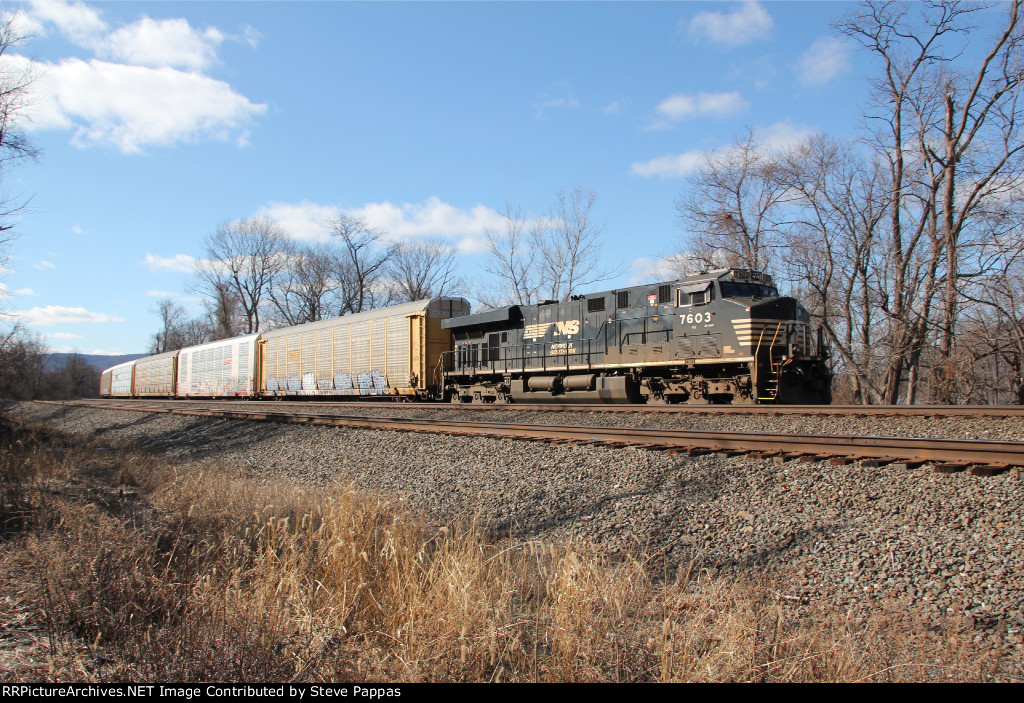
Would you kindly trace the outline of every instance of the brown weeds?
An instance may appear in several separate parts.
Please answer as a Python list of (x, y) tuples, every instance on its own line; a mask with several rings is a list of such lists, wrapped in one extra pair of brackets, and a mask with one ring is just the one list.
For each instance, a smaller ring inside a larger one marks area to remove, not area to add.
[(856, 630), (826, 612), (794, 607), (765, 585), (682, 571), (675, 579), (657, 578), (641, 555), (612, 561), (591, 544), (490, 539), (474, 515), (437, 528), (386, 497), (344, 488), (317, 490), (255, 481), (237, 471), (213, 465), (189, 471), (138, 452), (44, 430), (6, 429), (0, 459), (3, 512), (8, 540), (0, 546), (0, 588), (21, 594), (21, 653), (37, 643), (36, 657), (26, 664), (0, 645), (0, 678), (77, 680), (364, 681), (798, 681), (966, 679), (978, 668), (976, 659), (941, 649), (901, 651), (909, 624)]

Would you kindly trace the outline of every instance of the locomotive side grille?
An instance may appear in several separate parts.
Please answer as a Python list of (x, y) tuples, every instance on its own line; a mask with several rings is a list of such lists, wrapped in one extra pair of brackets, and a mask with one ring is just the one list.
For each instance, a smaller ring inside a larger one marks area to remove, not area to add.
[(699, 348), (698, 353), (702, 356), (718, 356), (720, 353), (717, 337), (713, 335), (703, 335), (699, 337)]

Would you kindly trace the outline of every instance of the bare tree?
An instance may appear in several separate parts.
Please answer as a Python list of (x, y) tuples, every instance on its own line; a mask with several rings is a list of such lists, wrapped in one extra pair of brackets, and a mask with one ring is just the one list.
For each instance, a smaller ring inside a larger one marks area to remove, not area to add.
[(179, 345), (178, 330), (186, 315), (185, 310), (170, 298), (164, 298), (157, 301), (152, 310), (160, 319), (161, 329), (155, 333), (149, 351), (153, 354), (159, 354), (174, 349), (180, 349), (183, 345)]
[(596, 194), (591, 190), (584, 190), (578, 186), (570, 192), (558, 191), (548, 218), (539, 221), (531, 233), (531, 244), (538, 254), (536, 259), (543, 289), (549, 291), (550, 298), (556, 300), (567, 300), (581, 289), (593, 284), (614, 277), (621, 269), (604, 268), (601, 261), (601, 239), (604, 232), (604, 225), (595, 221), (593, 211)]
[(61, 400), (68, 399), (96, 397), (99, 393), (100, 371), (89, 363), (84, 356), (76, 352), (67, 355), (56, 365), (44, 370), (40, 378), (39, 388), (33, 397)]
[(905, 383), (905, 400), (915, 401), (924, 351), (934, 338), (942, 360), (935, 367), (937, 400), (950, 401), (957, 381), (942, 370), (947, 361), (953, 369), (956, 326), (964, 279), (971, 274), (963, 268), (965, 252), (984, 240), (983, 213), (1021, 186), (1024, 169), (1020, 123), (1021, 51), (1020, 0), (1008, 3), (1005, 28), (988, 43), (982, 58), (972, 66), (964, 66), (963, 54), (974, 13), (984, 8), (976, 3), (867, 3), (835, 26), (841, 33), (855, 40), (878, 59), (880, 69), (865, 116), (870, 130), (869, 144), (888, 169), (889, 191), (886, 272), (881, 302), (892, 327), (892, 367), (886, 382), (885, 402), (896, 402)]
[(0, 399), (9, 399), (22, 400), (37, 397), (39, 393), (39, 385), (43, 375), (45, 358), (47, 353), (46, 347), (39, 336), (28, 333), (19, 323), (15, 322), (0, 335)]
[(1001, 362), (1002, 372), (995, 374), (995, 389), (1006, 394), (1017, 404), (1024, 404), (1024, 242), (1019, 231), (1019, 216), (1007, 220), (999, 231), (994, 231), (991, 238), (981, 249), (979, 257), (983, 263), (984, 274), (974, 279), (965, 294), (967, 300), (978, 305), (969, 308), (968, 318), (973, 328), (983, 330), (974, 337), (980, 341), (980, 356), (987, 352), (997, 364)]
[(762, 270), (773, 270), (777, 251), (781, 243), (780, 224), (789, 191), (777, 178), (775, 160), (757, 140), (753, 131), (748, 129), (747, 135), (728, 148), (708, 155), (703, 165), (690, 177), (685, 191), (675, 203), (680, 223), (686, 233), (683, 248), (706, 269), (728, 266), (739, 266)]
[[(27, 107), (30, 87), (34, 79), (31, 62), (12, 55), (13, 50), (27, 38), (17, 32), (18, 13), (10, 13), (0, 24), (0, 187), (8, 168), (18, 161), (35, 158), (39, 151), (18, 127)], [(0, 313), (0, 398), (14, 397), (23, 398), (34, 397), (38, 388), (30, 387), (41, 375), (45, 349), (40, 339), (27, 333), (20, 321)], [(0, 189), (0, 269), (7, 261), (8, 249), (14, 237), (12, 216), (23, 210), (26, 203), (9, 197)]]
[[(25, 41), (26, 37), (19, 34), (16, 28), (18, 13), (8, 14), (5, 21), (0, 22), (0, 180), (8, 167), (18, 161), (37, 158), (39, 151), (19, 127), (29, 101), (29, 90), (35, 78), (31, 62), (19, 57), (12, 57), (12, 51)], [(11, 216), (23, 209), (26, 203), (0, 196), (0, 247), (10, 241)]]
[(401, 244), (385, 264), (385, 274), (391, 287), (391, 298), (393, 302), (409, 302), (451, 294), (463, 284), (457, 273), (457, 249), (442, 240), (424, 240)]
[(226, 223), (205, 241), (207, 259), (197, 267), (197, 290), (212, 300), (218, 319), (218, 328), (221, 322), (227, 327), (228, 302), (232, 299), (239, 308), (243, 322), (242, 333), (250, 334), (261, 330), (260, 316), (275, 277), (283, 269), (287, 248), (286, 232), (278, 224), (269, 219), (257, 217)]
[(386, 292), (380, 286), (385, 264), (397, 250), (397, 245), (384, 242), (384, 231), (370, 227), (361, 219), (344, 215), (327, 220), (327, 225), (341, 251), (338, 260), (337, 280), (340, 284), (341, 298), (338, 307), (338, 315), (361, 312), (376, 307), (379, 302), (386, 299)]
[(504, 214), (504, 231), (484, 228), (485, 241), (488, 258), (484, 265), (485, 271), (498, 281), (498, 290), (485, 303), (495, 307), (504, 304), (529, 305), (537, 300), (539, 283), (534, 265), (538, 251), (530, 246), (529, 223), (521, 207), (506, 201)]
[(887, 356), (889, 329), (879, 307), (880, 284), (877, 279), (884, 267), (878, 267), (878, 252), (883, 244), (888, 192), (884, 171), (875, 163), (861, 159), (852, 147), (821, 134), (777, 156), (776, 176), (793, 199), (787, 215), (790, 219), (783, 241), (787, 250), (786, 267), (782, 274), (797, 289), (812, 315), (821, 325), (851, 386), (854, 402), (882, 403), (885, 387), (878, 384), (879, 370)]
[(242, 335), (244, 321), (238, 299), (227, 279), (212, 278), (207, 281), (205, 289), (197, 287), (192, 290), (205, 293), (204, 304), (206, 319), (206, 324), (210, 328), (212, 340), (220, 340)]
[(213, 340), (213, 330), (208, 322), (199, 318), (188, 318), (186, 310), (169, 298), (165, 298), (158, 301), (152, 311), (160, 318), (161, 328), (158, 332), (154, 333), (149, 352), (153, 354), (158, 354), (204, 343)]
[(313, 244), (297, 248), (288, 255), (286, 264), (270, 292), (271, 299), (282, 322), (288, 325), (296, 325), (320, 320), (334, 315), (341, 305), (339, 298), (341, 285), (338, 275), (343, 266), (339, 259), (340, 252), (326, 244)]

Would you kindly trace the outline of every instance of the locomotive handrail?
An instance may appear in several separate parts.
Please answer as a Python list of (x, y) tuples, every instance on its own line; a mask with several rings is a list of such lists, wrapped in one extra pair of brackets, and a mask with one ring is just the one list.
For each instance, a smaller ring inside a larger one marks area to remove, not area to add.
[(540, 370), (567, 370), (573, 365), (572, 358), (577, 358), (579, 363), (592, 365), (594, 343), (600, 341), (608, 326), (608, 322), (604, 322), (594, 335), (570, 342), (581, 345), (582, 349), (573, 353), (559, 354), (550, 354), (548, 348), (553, 342), (538, 341), (498, 347), (501, 355), (497, 358), (490, 358), (490, 346), (487, 354), (476, 358), (479, 348), (470, 350), (466, 361), (459, 361), (458, 350), (442, 352), (441, 357), (451, 361), (443, 365), (443, 370), (448, 373), (457, 371), (488, 372), (494, 374), (501, 372), (520, 371), (536, 367), (527, 365), (528, 358), (527, 350), (538, 349), (540, 353), (528, 360), (532, 362), (539, 362)]
[(658, 340), (657, 339), (649, 340), (647, 339), (648, 335), (655, 336), (659, 334), (663, 334), (666, 342), (671, 342), (673, 331), (672, 329), (668, 329), (664, 330), (658, 330), (650, 331), (646, 330), (639, 332), (629, 332), (624, 335), (624, 343), (618, 346), (626, 346), (631, 345), (630, 338), (637, 335), (641, 336), (641, 340), (640, 344), (647, 344)]

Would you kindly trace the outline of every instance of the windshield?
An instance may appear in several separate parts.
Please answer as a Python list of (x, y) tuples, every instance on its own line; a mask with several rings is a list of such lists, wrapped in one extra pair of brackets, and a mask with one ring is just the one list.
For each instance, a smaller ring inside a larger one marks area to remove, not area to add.
[(723, 297), (729, 298), (744, 297), (777, 297), (778, 293), (776, 288), (753, 283), (720, 282), (720, 286)]

